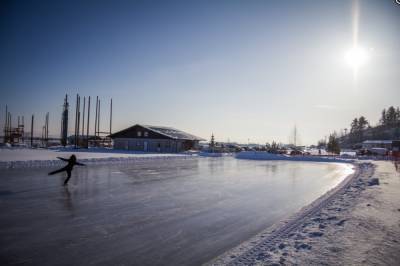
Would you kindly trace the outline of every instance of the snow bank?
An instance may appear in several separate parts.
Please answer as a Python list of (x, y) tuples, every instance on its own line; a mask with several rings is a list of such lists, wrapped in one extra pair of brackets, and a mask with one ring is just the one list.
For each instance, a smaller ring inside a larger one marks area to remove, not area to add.
[[(298, 251), (310, 251), (314, 246), (309, 242), (316, 238), (320, 238), (324, 235), (322, 220), (320, 216), (321, 212), (327, 209), (331, 210), (333, 204), (337, 197), (346, 193), (360, 176), (370, 176), (372, 168), (369, 164), (358, 165), (353, 174), (348, 175), (340, 184), (317, 199), (309, 205), (304, 207), (297, 213), (281, 221), (266, 229), (262, 232), (209, 262), (205, 265), (276, 265), (285, 264), (290, 257), (296, 258)], [(334, 206), (331, 216), (322, 218), (330, 221), (337, 222), (337, 217), (332, 215), (342, 211)], [(316, 223), (319, 230), (304, 230), (305, 226)], [(289, 265), (294, 265), (297, 263), (289, 263)], [(308, 264), (299, 264), (303, 266)], [(298, 233), (299, 230), (304, 232)], [(280, 257), (284, 257), (282, 261)], [(323, 264), (321, 263), (315, 265)]]
[(231, 156), (231, 154), (227, 153), (217, 153), (205, 152), (201, 152), (197, 154), (200, 156), (207, 157), (216, 157)]
[[(292, 217), (275, 225), (205, 265), (398, 265), (400, 260), (400, 246), (398, 240), (400, 236), (400, 209), (398, 205), (400, 182), (399, 176), (391, 162), (380, 162), (367, 163), (359, 162), (356, 173), (332, 192), (325, 195)], [(383, 181), (378, 183), (378, 179)]]
[(17, 168), (45, 167), (62, 166), (66, 163), (56, 158), (57, 157), (67, 158), (73, 154), (77, 157), (78, 161), (90, 165), (97, 164), (124, 163), (128, 163), (140, 161), (154, 160), (183, 159), (192, 158), (196, 155), (184, 154), (168, 154), (146, 153), (142, 153), (127, 151), (122, 151), (107, 149), (100, 149), (78, 150), (66, 148), (67, 149), (17, 149), (0, 149), (0, 169)]
[(244, 151), (246, 152), (241, 152), (236, 154), (236, 158), (239, 159), (263, 160), (276, 160), (299, 161), (322, 162), (336, 162), (351, 163), (355, 160), (336, 157), (311, 156), (293, 156), (278, 154), (274, 154), (266, 152), (252, 151)]

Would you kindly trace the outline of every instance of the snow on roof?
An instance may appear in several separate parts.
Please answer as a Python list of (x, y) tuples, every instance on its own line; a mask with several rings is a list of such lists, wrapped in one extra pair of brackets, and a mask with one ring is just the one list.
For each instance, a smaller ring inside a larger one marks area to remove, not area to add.
[(156, 126), (146, 125), (138, 125), (158, 133), (174, 139), (194, 140), (205, 140), (201, 138), (182, 131), (171, 127)]

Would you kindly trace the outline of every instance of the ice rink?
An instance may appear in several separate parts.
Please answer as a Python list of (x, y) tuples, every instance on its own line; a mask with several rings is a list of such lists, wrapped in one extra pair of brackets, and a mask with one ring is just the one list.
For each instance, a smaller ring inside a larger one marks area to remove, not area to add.
[(140, 162), (123, 165), (76, 167), (67, 187), (63, 187), (64, 174), (52, 176), (46, 174), (55, 168), (0, 170), (0, 264), (57, 265), (183, 265), (198, 265), (211, 259), (254, 235), (265, 228), (297, 211), (343, 180), (348, 166), (330, 163), (238, 160), (233, 158), (195, 158)]

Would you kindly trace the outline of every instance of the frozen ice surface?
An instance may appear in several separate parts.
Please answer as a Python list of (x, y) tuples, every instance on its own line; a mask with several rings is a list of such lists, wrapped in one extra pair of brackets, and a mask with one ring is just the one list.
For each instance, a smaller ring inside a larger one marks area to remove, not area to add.
[(55, 168), (9, 169), (0, 171), (0, 264), (57, 265), (183, 265), (199, 265), (235, 246), (276, 222), (294, 213), (342, 181), (348, 170), (347, 165), (306, 162), (238, 160), (229, 157), (219, 158), (208, 158), (176, 159), (153, 161), (141, 161), (120, 165), (100, 165), (75, 168), (68, 187), (61, 186), (65, 176), (61, 174), (52, 176), (46, 174)]

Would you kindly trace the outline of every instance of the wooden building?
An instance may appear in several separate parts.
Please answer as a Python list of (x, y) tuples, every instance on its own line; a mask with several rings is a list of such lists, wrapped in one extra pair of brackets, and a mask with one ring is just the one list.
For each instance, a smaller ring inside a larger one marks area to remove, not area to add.
[(144, 125), (137, 124), (133, 126), (112, 134), (109, 136), (113, 139), (114, 145), (114, 149), (139, 151), (150, 152), (158, 152), (173, 153), (185, 151), (198, 148), (199, 141), (205, 140), (204, 139), (176, 129), (176, 128)]

